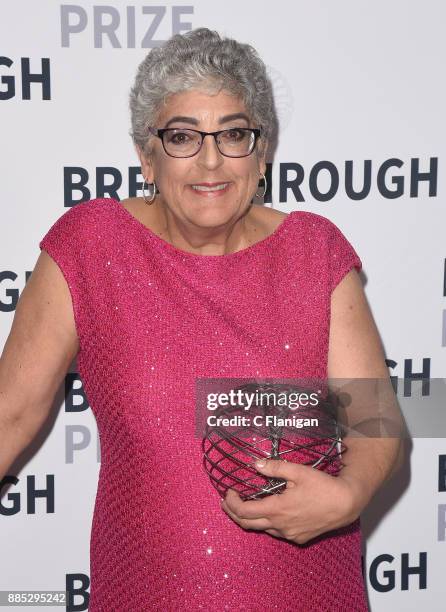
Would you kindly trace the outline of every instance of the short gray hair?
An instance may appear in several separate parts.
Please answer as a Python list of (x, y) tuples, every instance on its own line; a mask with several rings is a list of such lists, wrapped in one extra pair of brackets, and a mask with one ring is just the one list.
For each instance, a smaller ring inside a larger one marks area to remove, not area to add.
[(135, 144), (145, 151), (149, 136), (147, 127), (155, 124), (162, 106), (170, 94), (196, 89), (212, 92), (222, 89), (241, 98), (254, 121), (263, 127), (264, 144), (268, 143), (277, 123), (274, 105), (272, 85), (266, 71), (266, 67), (256, 51), (251, 45), (240, 43), (228, 37), (221, 37), (219, 33), (205, 28), (197, 28), (182, 35), (178, 34), (171, 37), (164, 45), (152, 49), (138, 67), (134, 84), (130, 91), (131, 130), (130, 134)]

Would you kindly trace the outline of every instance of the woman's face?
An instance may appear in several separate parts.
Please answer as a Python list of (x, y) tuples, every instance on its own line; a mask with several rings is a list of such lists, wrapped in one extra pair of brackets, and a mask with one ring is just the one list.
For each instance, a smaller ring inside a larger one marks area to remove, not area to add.
[[(149, 155), (145, 158), (138, 149), (143, 174), (149, 183), (155, 182), (160, 193), (156, 196), (155, 205), (160, 200), (170, 212), (187, 224), (203, 227), (214, 227), (222, 225), (240, 217), (248, 207), (257, 189), (261, 173), (265, 173), (266, 167), (265, 158), (266, 148), (260, 139), (252, 153), (246, 157), (236, 158), (225, 157), (219, 151), (213, 137), (209, 136), (204, 138), (201, 150), (194, 156), (186, 158), (173, 158), (166, 154), (160, 139), (153, 136)], [(254, 124), (242, 101), (238, 98), (224, 91), (214, 94), (194, 90), (171, 95), (163, 107), (155, 128), (189, 128), (210, 132), (236, 127), (260, 127)], [(214, 192), (197, 192), (192, 186), (200, 183), (230, 183), (225, 190)], [(227, 115), (243, 114), (247, 117), (227, 119)], [(169, 121), (176, 116), (181, 116), (182, 120)]]

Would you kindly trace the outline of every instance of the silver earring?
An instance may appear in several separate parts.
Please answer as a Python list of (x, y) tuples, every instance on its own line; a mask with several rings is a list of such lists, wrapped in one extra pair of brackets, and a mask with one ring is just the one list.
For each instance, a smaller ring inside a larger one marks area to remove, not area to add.
[(261, 177), (263, 177), (264, 183), (264, 190), (262, 194), (258, 194), (256, 191), (255, 195), (259, 198), (263, 198), (265, 196), (267, 189), (267, 182), (266, 178), (264, 174), (261, 174)]
[(142, 190), (143, 198), (146, 204), (150, 205), (154, 203), (156, 192), (156, 185), (155, 181), (152, 183), (153, 187), (153, 191), (149, 199), (145, 193), (145, 188), (146, 182), (149, 186), (149, 182), (148, 184), (145, 178), (144, 179)]

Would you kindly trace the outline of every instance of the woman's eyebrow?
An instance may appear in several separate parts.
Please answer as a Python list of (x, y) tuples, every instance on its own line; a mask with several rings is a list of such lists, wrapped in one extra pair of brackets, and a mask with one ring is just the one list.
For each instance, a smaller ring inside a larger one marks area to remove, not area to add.
[[(165, 128), (167, 128), (171, 123), (178, 122), (182, 122), (189, 123), (196, 126), (200, 123), (196, 118), (192, 117), (184, 116), (174, 116), (166, 123)], [(249, 117), (244, 113), (234, 113), (221, 117), (217, 123), (221, 124), (238, 119), (244, 119), (249, 124)]]
[(199, 121), (196, 119), (192, 117), (182, 116), (174, 116), (166, 123), (165, 128), (167, 128), (171, 123), (178, 122), (183, 122), (190, 123), (194, 125), (198, 125)]
[(218, 122), (220, 124), (221, 124), (238, 119), (245, 119), (248, 124), (250, 120), (248, 116), (244, 113), (240, 112), (241, 113), (236, 113), (230, 114), (220, 118)]

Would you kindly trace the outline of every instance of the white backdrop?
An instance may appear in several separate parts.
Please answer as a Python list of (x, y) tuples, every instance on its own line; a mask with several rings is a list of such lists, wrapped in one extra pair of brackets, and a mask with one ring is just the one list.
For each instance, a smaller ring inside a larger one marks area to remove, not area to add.
[[(258, 0), (214, 2), (199, 0), (189, 4), (137, 2), (79, 2), (65, 5), (49, 0), (4, 0), (0, 6), (0, 116), (1, 142), (0, 342), (2, 347), (11, 327), (15, 304), (39, 253), (38, 243), (54, 221), (75, 201), (101, 196), (95, 170), (105, 166), (123, 177), (117, 193), (121, 199), (129, 196), (129, 168), (139, 166), (129, 135), (128, 93), (138, 65), (150, 48), (177, 32), (205, 26), (253, 45), (266, 63), (274, 84), (280, 123), (279, 143), (272, 167), (272, 201), (266, 204), (287, 212), (296, 209), (313, 211), (334, 221), (356, 249), (363, 262), (363, 280), (393, 375), (403, 378), (410, 371), (433, 377), (445, 377), (446, 311), (443, 181), (441, 159), (446, 147), (444, 114), (446, 95), (444, 83), (446, 6), (441, 0), (409, 1), (317, 0), (274, 3)], [(81, 590), (88, 586), (90, 529), (100, 463), (95, 418), (79, 393), (65, 403), (62, 390), (55, 403), (54, 418), (29, 451), (7, 471), (19, 481), (3, 491), (0, 506), (0, 589), (81, 589), (74, 600), (77, 610), (87, 610)], [(443, 610), (446, 592), (444, 576), (446, 494), (440, 467), (446, 446), (443, 438), (414, 439), (410, 462), (397, 479), (383, 489), (363, 516), (365, 570), (372, 612)], [(345, 185), (346, 165), (353, 163), (354, 189), (361, 192), (366, 160), (371, 160), (371, 186), (362, 199), (351, 199)], [(85, 194), (69, 188), (70, 167), (89, 174)], [(286, 182), (296, 179), (296, 169), (305, 172), (300, 186), (280, 197)], [(339, 188), (325, 201), (317, 193), (328, 193), (335, 173), (339, 174)], [(45, 75), (28, 87), (27, 71)], [(33, 489), (45, 489), (47, 497), (37, 497), (33, 509)], [(429, 174), (429, 180), (417, 181), (416, 169)], [(421, 566), (419, 573), (408, 574), (404, 566)], [(332, 175), (315, 164), (331, 162)]]

